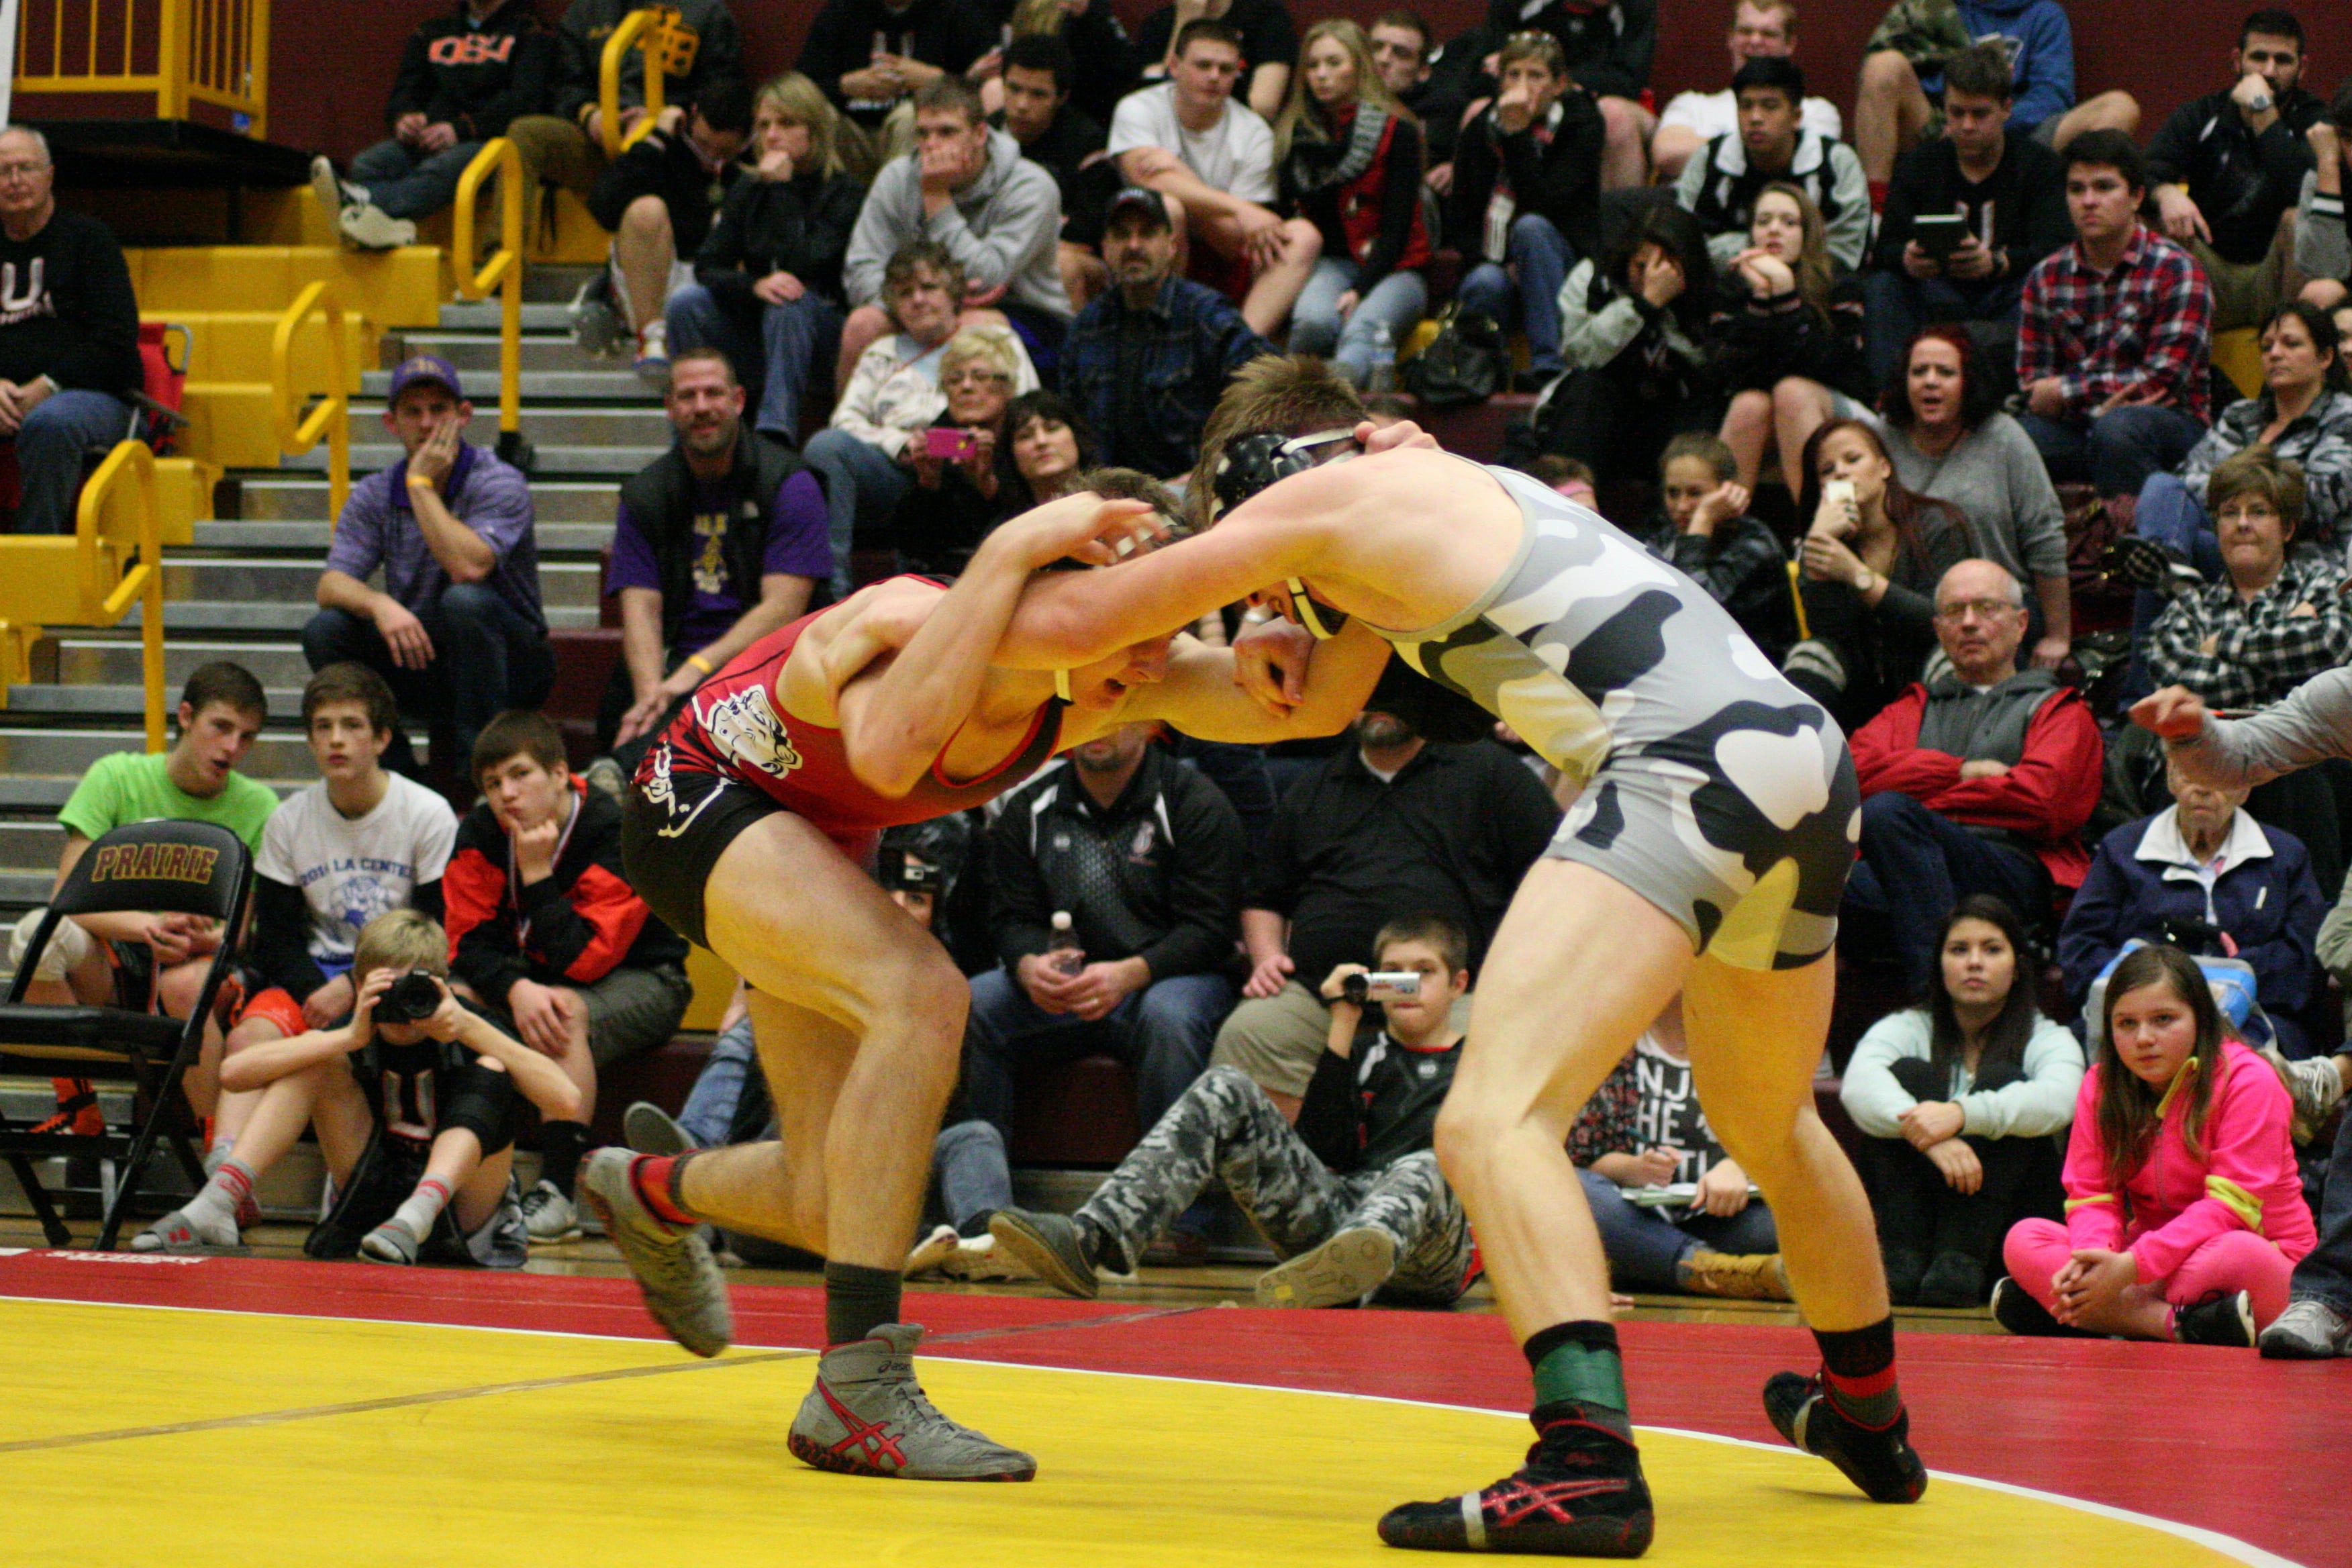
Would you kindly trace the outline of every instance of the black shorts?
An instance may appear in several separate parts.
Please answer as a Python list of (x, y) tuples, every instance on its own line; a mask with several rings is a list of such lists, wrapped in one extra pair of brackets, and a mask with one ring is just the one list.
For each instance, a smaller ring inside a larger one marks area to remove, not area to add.
[(634, 889), (666, 924), (698, 946), (708, 947), (704, 894), (716, 864), (733, 839), (755, 823), (786, 809), (759, 790), (719, 773), (674, 767), (660, 772), (662, 802), (650, 798), (644, 785), (634, 781), (623, 795), (622, 847), (625, 872)]

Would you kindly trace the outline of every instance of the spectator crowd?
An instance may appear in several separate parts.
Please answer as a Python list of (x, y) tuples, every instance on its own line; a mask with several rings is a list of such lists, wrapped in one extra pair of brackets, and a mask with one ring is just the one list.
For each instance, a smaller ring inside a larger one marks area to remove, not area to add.
[[(501, 1263), (579, 1233), (572, 1190), (603, 1069), (667, 1042), (687, 1006), (684, 948), (625, 884), (613, 795), (694, 688), (761, 637), (892, 568), (952, 578), (993, 526), (1108, 467), (1173, 518), (1212, 410), (1235, 371), (1269, 353), (1327, 358), (1381, 418), (1518, 390), (1505, 456), (1602, 512), (1706, 588), (1849, 733), (1863, 795), (1842, 963), (1885, 1007), (1837, 1065), (1897, 1301), (1993, 1308), (2008, 1328), (2245, 1344), (2284, 1314), (2352, 1343), (2352, 1300), (2318, 1264), (2352, 1268), (2352, 1181), (2321, 1135), (2352, 1078), (2334, 983), (2351, 975), (2352, 766), (2232, 793), (2189, 781), (2121, 713), (2159, 685), (2252, 710), (2352, 659), (2351, 75), (2328, 98), (2293, 12), (2261, 8), (2213, 47), (2214, 85), (2138, 142), (2139, 105), (2120, 91), (2077, 99), (2072, 35), (2059, 0), (1896, 0), (1868, 37), (1850, 120), (1807, 79), (1793, 0), (1733, 0), (1725, 76), (1654, 103), (1655, 0), (1497, 1), (1486, 23), (1443, 39), (1416, 13), (1296, 19), (1280, 0), (1179, 0), (1129, 32), (1100, 1), (992, 7), (825, 0), (793, 71), (754, 85), (726, 0), (681, 0), (657, 113), (634, 74), (607, 128), (593, 70), (621, 0), (574, 0), (551, 29), (524, 0), (467, 0), (418, 27), (393, 79), (383, 139), (313, 182), (352, 246), (408, 244), (489, 137), (511, 136), (532, 180), (573, 189), (614, 237), (570, 315), (584, 348), (625, 358), (664, 396), (674, 447), (620, 488), (609, 573), (624, 642), (585, 768), (537, 712), (554, 683), (527, 475), (475, 444), (459, 371), (428, 353), (394, 369), (385, 419), (404, 455), (354, 489), (320, 575), (302, 718), (323, 781), (275, 808), (235, 768), (264, 717), (260, 687), (230, 665), (197, 672), (167, 757), (102, 762), (66, 807), (66, 861), (141, 814), (223, 821), (255, 846), (262, 888), (243, 991), (190, 1083), (211, 1128), (211, 1184), (138, 1246), (233, 1246), (256, 1179), (311, 1124), (347, 1202), (314, 1251)], [(1460, 739), (1384, 687), (1339, 742), (1211, 747), (1137, 726), (1092, 742), (970, 823), (887, 847), (882, 874), (971, 975), (964, 1089), (938, 1145), (943, 1223), (908, 1267), (997, 1277), (1049, 1256), (1058, 1289), (1205, 1255), (1217, 1178), (1284, 1259), (1259, 1287), (1269, 1303), (1458, 1296), (1471, 1248), (1427, 1150), (1488, 940), (1568, 793), (1507, 733)], [(82, 450), (120, 429), (139, 375), (129, 273), (103, 226), (57, 209), (39, 134), (0, 132), (0, 420), (24, 474), (19, 531), (64, 531)], [(1632, 1288), (1785, 1297), (1773, 1221), (1697, 1109), (1676, 1004), (1632, 1048), (1569, 1135), (1617, 1280)], [(1099, 1049), (1125, 1062), (1142, 1142), (1075, 1218), (1013, 1208), (1006, 1166), (1024, 1090), (1060, 1060)], [(51, 1000), (100, 996), (118, 947), (146, 945), (167, 1007), (222, 938), (174, 916), (112, 916), (51, 945), (36, 983)], [(762, 1113), (742, 1029), (728, 1030), (674, 1140), (756, 1136)], [(408, 971), (434, 975), (439, 1010), (370, 1022)], [(510, 1178), (522, 1103), (537, 1110), (538, 1184)], [(371, 1117), (400, 1155), (362, 1181)]]

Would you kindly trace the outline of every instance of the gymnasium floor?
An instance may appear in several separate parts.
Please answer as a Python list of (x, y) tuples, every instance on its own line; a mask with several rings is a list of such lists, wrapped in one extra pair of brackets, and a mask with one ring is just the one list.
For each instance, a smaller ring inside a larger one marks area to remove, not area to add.
[[(1092, 1303), (966, 1288), (911, 1293), (908, 1316), (931, 1329), (924, 1381), (944, 1408), (1039, 1455), (1042, 1477), (1029, 1487), (896, 1486), (816, 1474), (785, 1455), (781, 1435), (807, 1384), (822, 1310), (814, 1289), (737, 1277), (738, 1349), (706, 1363), (663, 1340), (593, 1243), (562, 1273), (508, 1275), (307, 1264), (278, 1258), (181, 1259), (32, 1250), (0, 1254), (0, 1563), (47, 1565), (713, 1564), (1396, 1563), (1370, 1527), (1390, 1503), (1481, 1484), (1509, 1468), (1526, 1442), (1524, 1365), (1491, 1312), (1265, 1312), (1225, 1304), (1246, 1296), (1246, 1270), (1201, 1270)], [(1771, 1370), (1808, 1364), (1810, 1342), (1781, 1310), (1721, 1307), (1686, 1314), (1644, 1310), (1622, 1329), (1662, 1528), (1648, 1561), (1663, 1564), (1931, 1565), (2351, 1563), (2352, 1366), (2265, 1363), (2249, 1353), (2163, 1346), (2022, 1341), (1917, 1329), (1981, 1327), (1968, 1315), (1906, 1319), (1903, 1363), (1919, 1444), (1939, 1479), (1914, 1510), (1868, 1506), (1832, 1470), (1773, 1441), (1756, 1393)]]

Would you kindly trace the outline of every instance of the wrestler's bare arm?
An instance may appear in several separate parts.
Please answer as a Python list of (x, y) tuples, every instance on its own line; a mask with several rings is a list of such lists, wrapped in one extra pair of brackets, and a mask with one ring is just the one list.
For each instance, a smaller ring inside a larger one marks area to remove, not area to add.
[[(1210, 647), (1185, 635), (1172, 644), (1165, 677), (1159, 684), (1137, 689), (1119, 707), (1087, 727), (1097, 732), (1125, 723), (1158, 719), (1186, 734), (1206, 741), (1254, 744), (1337, 734), (1360, 712), (1391, 655), (1388, 644), (1358, 626), (1318, 646), (1301, 700), (1286, 715), (1276, 715), (1250, 699), (1234, 682), (1233, 651)], [(1085, 739), (1065, 717), (1065, 739), (1074, 744)]]

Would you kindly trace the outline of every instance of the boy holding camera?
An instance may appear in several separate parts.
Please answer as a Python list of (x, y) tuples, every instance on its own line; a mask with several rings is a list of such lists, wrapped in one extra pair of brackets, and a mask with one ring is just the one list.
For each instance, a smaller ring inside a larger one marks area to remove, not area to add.
[(224, 1064), (225, 1089), (262, 1091), (233, 1151), (194, 1198), (132, 1239), (133, 1251), (187, 1253), (236, 1248), (236, 1212), (268, 1168), (290, 1149), (307, 1122), (314, 1127), (338, 1200), (304, 1247), (314, 1258), (360, 1257), (374, 1263), (412, 1264), (425, 1253), (487, 1267), (519, 1268), (528, 1252), (520, 1205), (510, 1182), (515, 1089), (551, 1119), (577, 1114), (578, 1092), (558, 1067), (510, 1038), (456, 996), (446, 985), (448, 945), (441, 926), (419, 911), (401, 909), (377, 917), (362, 931), (354, 953), (355, 1001), (350, 1016), (336, 1026), (252, 1045)]
[[(1379, 973), (1354, 963), (1337, 965), (1320, 988), (1332, 1008), (1328, 1042), (1293, 1128), (1263, 1090), (1236, 1068), (1213, 1066), (1197, 1080), (1074, 1216), (1001, 1208), (990, 1223), (994, 1238), (1049, 1283), (1071, 1296), (1095, 1297), (1097, 1264), (1114, 1274), (1131, 1273), (1143, 1247), (1218, 1176), (1285, 1262), (1257, 1280), (1259, 1305), (1308, 1307), (1353, 1303), (1383, 1288), (1428, 1304), (1450, 1303), (1467, 1284), (1471, 1246), (1466, 1222), (1431, 1152), (1433, 1126), (1461, 1053), (1462, 1037), (1449, 1023), (1454, 1000), (1469, 988), (1466, 934), (1441, 918), (1420, 914), (1391, 921), (1375, 939)], [(1364, 1007), (1379, 1003), (1386, 1026), (1358, 1041)]]

